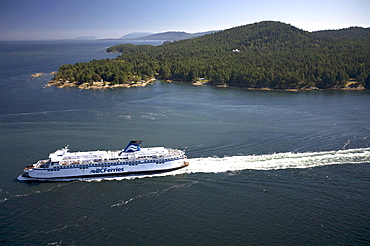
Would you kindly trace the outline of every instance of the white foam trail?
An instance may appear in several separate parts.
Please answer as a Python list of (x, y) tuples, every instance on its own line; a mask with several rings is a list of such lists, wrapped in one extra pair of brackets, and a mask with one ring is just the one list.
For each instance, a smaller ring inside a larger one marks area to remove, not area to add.
[(169, 172), (154, 174), (146, 174), (123, 176), (97, 177), (91, 178), (61, 179), (54, 181), (69, 181), (74, 180), (92, 182), (99, 182), (105, 180), (127, 180), (141, 178), (156, 177), (171, 176), (183, 174), (198, 173), (217, 173), (230, 171), (251, 170), (271, 170), (295, 168), (308, 168), (331, 165), (348, 164), (353, 164), (370, 163), (370, 147), (368, 148), (363, 148), (332, 151), (298, 153), (286, 152), (288, 153), (278, 153), (263, 155), (235, 156), (218, 158), (220, 157), (194, 158), (186, 160), (190, 163), (188, 167)]
[(249, 169), (252, 170), (270, 170), (294, 168), (307, 168), (330, 165), (341, 164), (353, 164), (370, 163), (370, 148), (360, 148), (358, 149), (353, 149), (333, 151), (299, 153), (286, 152), (288, 153), (279, 153), (264, 155), (236, 156), (219, 158), (210, 157), (206, 158), (198, 158), (188, 159), (190, 164), (188, 167), (171, 172), (152, 175), (129, 176), (123, 179), (165, 176), (192, 173), (217, 173), (231, 171), (236, 171)]
[(289, 152), (285, 153), (278, 153), (265, 155), (238, 156), (219, 158), (214, 158), (210, 157), (206, 158), (202, 158), (190, 159), (190, 165), (182, 172), (191, 173), (196, 173), (200, 172), (209, 173), (214, 173), (230, 171), (235, 171), (248, 169), (253, 170), (270, 170), (294, 168), (307, 168), (330, 165), (341, 164), (351, 164), (370, 163), (370, 148), (361, 148), (359, 149), (353, 149), (333, 151), (298, 153), (293, 153)]

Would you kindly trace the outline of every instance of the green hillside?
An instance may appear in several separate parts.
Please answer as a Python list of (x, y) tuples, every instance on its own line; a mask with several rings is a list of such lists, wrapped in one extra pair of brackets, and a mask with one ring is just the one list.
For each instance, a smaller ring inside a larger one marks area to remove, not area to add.
[(369, 39), (370, 37), (370, 28), (355, 27), (351, 27), (349, 28), (338, 30), (329, 30), (319, 31), (313, 32), (319, 36), (326, 37), (346, 38), (347, 39)]
[(188, 81), (194, 81), (200, 78), (208, 80), (210, 84), (224, 84), (232, 86), (259, 88), (302, 88), (307, 87), (330, 88), (338, 88), (343, 87), (350, 81), (370, 88), (370, 47), (369, 28), (352, 28), (335, 31), (307, 32), (287, 24), (277, 22), (267, 21), (234, 28), (192, 39), (175, 42), (159, 46), (140, 45), (136, 46), (128, 44), (111, 47), (108, 51), (117, 51), (123, 53), (114, 60), (103, 60), (71, 65), (63, 65), (55, 76), (55, 80), (65, 80), (74, 81), (78, 83), (102, 80), (114, 83), (130, 83), (133, 79), (141, 78), (145, 80), (155, 77), (165, 79)]

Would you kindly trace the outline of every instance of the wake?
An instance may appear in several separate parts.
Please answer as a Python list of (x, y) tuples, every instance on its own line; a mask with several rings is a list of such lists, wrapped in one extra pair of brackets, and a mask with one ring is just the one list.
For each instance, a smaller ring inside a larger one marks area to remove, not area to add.
[(231, 171), (250, 170), (272, 170), (296, 168), (308, 168), (332, 165), (349, 164), (357, 164), (370, 163), (370, 147), (368, 148), (363, 148), (332, 151), (298, 153), (286, 152), (288, 153), (278, 153), (263, 155), (235, 156), (225, 157), (220, 157), (194, 158), (188, 159), (189, 165), (185, 168), (169, 172), (154, 174), (147, 174), (111, 177), (99, 177), (95, 178), (75, 179), (81, 181), (98, 182), (104, 180), (125, 180), (141, 178), (170, 176), (195, 173), (218, 173)]
[(270, 170), (294, 168), (308, 168), (331, 165), (342, 164), (353, 164), (370, 163), (370, 148), (362, 148), (358, 149), (353, 149), (334, 151), (295, 153), (290, 152), (286, 153), (277, 153), (265, 155), (238, 156), (219, 158), (199, 158), (191, 160), (190, 164), (186, 171), (189, 173), (202, 172), (214, 173), (230, 171), (236, 171), (248, 169), (253, 170)]

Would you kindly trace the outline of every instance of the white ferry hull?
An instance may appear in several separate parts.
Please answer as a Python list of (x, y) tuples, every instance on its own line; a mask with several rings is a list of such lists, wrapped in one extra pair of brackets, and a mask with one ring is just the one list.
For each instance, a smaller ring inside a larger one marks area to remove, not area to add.
[(65, 178), (82, 177), (112, 175), (125, 175), (137, 173), (163, 172), (177, 169), (188, 166), (190, 164), (182, 159), (163, 163), (164, 164), (148, 163), (129, 166), (128, 164), (124, 165), (114, 165), (98, 167), (88, 167), (84, 169), (77, 168), (59, 169), (56, 171), (52, 171), (40, 169), (34, 169), (30, 171), (25, 175), (20, 175), (25, 179), (29, 178), (34, 179), (42, 179)]

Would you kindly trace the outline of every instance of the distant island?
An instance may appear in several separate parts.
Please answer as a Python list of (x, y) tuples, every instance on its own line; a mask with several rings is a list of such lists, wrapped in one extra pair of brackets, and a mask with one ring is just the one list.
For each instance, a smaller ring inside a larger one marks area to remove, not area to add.
[(187, 39), (189, 39), (199, 37), (216, 32), (218, 31), (211, 31), (194, 33), (190, 33), (179, 31), (168, 31), (170, 32), (154, 33), (136, 32), (125, 35), (120, 38), (120, 39), (127, 40), (159, 40), (166, 41), (164, 40), (177, 41)]
[(130, 33), (123, 36), (118, 39), (127, 39), (125, 40), (129, 39), (129, 40), (133, 39), (137, 40), (135, 39), (141, 39), (143, 37), (154, 34), (155, 33), (145, 32), (132, 32), (134, 33)]
[(75, 40), (98, 40), (98, 38), (94, 36), (78, 36), (80, 37), (76, 37)]
[(218, 31), (213, 31), (194, 33), (189, 33), (178, 31), (171, 31), (169, 32), (158, 33), (152, 34), (154, 33), (141, 36), (139, 34), (141, 33), (134, 33), (123, 36), (121, 39), (128, 40), (164, 40), (177, 41), (186, 39), (190, 39), (203, 36), (209, 34), (213, 33)]
[[(222, 87), (232, 86), (253, 89), (282, 89), (291, 90), (324, 89), (353, 89), (357, 90), (370, 88), (370, 28), (353, 27), (339, 30), (330, 30), (314, 32), (307, 32), (285, 23), (270, 21), (261, 22), (233, 28), (175, 42), (171, 42), (158, 46), (123, 44), (108, 48), (106, 52), (122, 52), (117, 58), (94, 61), (61, 66), (50, 83), (61, 87), (71, 85), (89, 88), (96, 83), (103, 83), (99, 88), (111, 88), (115, 86), (129, 86), (139, 82), (146, 84), (154, 79), (185, 81), (198, 85), (206, 84)], [(179, 36), (184, 36), (182, 32), (174, 32)]]

